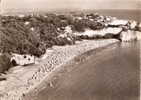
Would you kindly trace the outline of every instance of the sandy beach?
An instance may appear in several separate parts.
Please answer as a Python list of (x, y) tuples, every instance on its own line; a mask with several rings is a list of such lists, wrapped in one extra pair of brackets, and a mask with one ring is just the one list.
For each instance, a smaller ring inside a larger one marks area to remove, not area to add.
[(38, 62), (34, 65), (27, 66), (23, 67), (19, 66), (14, 68), (12, 68), (7, 72), (6, 73), (8, 74), (2, 75), (8, 79), (0, 82), (0, 100), (22, 100), (22, 97), (30, 91), (35, 89), (40, 83), (44, 81), (45, 78), (49, 77), (50, 73), (53, 73), (54, 70), (56, 70), (70, 61), (76, 57), (85, 53), (92, 50), (96, 50), (97, 48), (106, 47), (120, 41), (113, 39), (107, 39), (105, 40), (85, 40), (77, 42), (76, 43), (75, 45), (57, 46), (53, 46), (52, 48), (48, 49), (45, 55), (39, 59), (37, 59)]
[(27, 93), (23, 96), (23, 100), (30, 100), (31, 97), (32, 99), (33, 100), (139, 100), (139, 72), (140, 66), (139, 61), (140, 63), (139, 55), (140, 49), (139, 44), (140, 46), (140, 41), (136, 41), (138, 42), (126, 43), (117, 43), (113, 45), (107, 46), (106, 48), (102, 49), (98, 49), (87, 52), (76, 58), (67, 64), (56, 70), (52, 73), (42, 82), (34, 89), (28, 93)]

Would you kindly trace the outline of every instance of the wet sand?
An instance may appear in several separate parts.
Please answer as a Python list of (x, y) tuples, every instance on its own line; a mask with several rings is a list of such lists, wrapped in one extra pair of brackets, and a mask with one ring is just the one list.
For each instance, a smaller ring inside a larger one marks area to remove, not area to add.
[(70, 68), (68, 67), (73, 67), (71, 70), (67, 71), (62, 71), (58, 72), (63, 74), (62, 75), (57, 73), (56, 74), (58, 75), (55, 80), (56, 81), (50, 81), (50, 85), (48, 82), (44, 82), (46, 87), (43, 88), (39, 91), (33, 97), (32, 92), (25, 96), (24, 100), (36, 100), (139, 100), (139, 77), (140, 61), (139, 56), (140, 42), (134, 42), (132, 43), (120, 43), (111, 47), (105, 49), (99, 52), (90, 54), (90, 57), (84, 61), (80, 63), (74, 64), (73, 66), (67, 66), (68, 70)]

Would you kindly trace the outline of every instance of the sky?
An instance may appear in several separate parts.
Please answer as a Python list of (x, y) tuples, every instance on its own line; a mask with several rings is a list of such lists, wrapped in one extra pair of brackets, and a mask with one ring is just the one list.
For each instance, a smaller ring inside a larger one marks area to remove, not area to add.
[(141, 0), (2, 0), (1, 4), (1, 8), (5, 11), (10, 9), (21, 10), (31, 9), (40, 10), (50, 10), (54, 9), (52, 10), (65, 9), (139, 9), (141, 2)]

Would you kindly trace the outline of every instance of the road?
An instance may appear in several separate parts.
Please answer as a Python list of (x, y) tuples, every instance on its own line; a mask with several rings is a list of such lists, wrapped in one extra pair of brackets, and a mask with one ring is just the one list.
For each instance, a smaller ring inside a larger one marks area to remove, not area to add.
[(37, 96), (29, 99), (32, 100), (82, 100), (139, 100), (139, 65), (140, 67), (139, 60), (139, 54), (140, 42), (136, 42), (132, 43), (122, 43), (117, 45), (113, 47), (110, 47), (95, 54), (91, 54), (91, 56), (86, 60), (81, 63), (74, 65), (75, 67), (71, 71), (67, 72), (57, 80), (57, 84), (56, 87), (52, 88), (45, 88), (36, 95)]

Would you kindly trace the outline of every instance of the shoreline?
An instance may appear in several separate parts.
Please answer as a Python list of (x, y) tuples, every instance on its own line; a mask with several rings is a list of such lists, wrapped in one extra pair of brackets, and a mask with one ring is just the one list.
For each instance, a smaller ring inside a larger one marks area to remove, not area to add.
[[(54, 72), (53, 71), (58, 69), (62, 66), (69, 62), (76, 57), (84, 54), (85, 55), (85, 53), (89, 54), (88, 52), (94, 51), (99, 48), (107, 47), (108, 46), (116, 43), (120, 41), (113, 39), (108, 39), (106, 40), (86, 40), (79, 42), (78, 41), (75, 45), (67, 46), (69, 45), (63, 46), (55, 46), (50, 50), (49, 51), (47, 57), (42, 61), (38, 64), (32, 66), (20, 67), (20, 66), (14, 69), (9, 70), (9, 77), (7, 74), (7, 80), (5, 81), (0, 82), (0, 99), (3, 100), (21, 100), (22, 97), (31, 90), (36, 88), (47, 76), (48, 78), (50, 74)], [(80, 60), (82, 59), (77, 59)], [(83, 57), (85, 58), (85, 56)]]
[(114, 46), (118, 45), (119, 43), (119, 42), (117, 43), (109, 44), (109, 45), (101, 47), (87, 51), (82, 54), (75, 57), (65, 64), (60, 67), (60, 68), (53, 70), (53, 72), (48, 75), (38, 86), (39, 87), (36, 87), (32, 89), (26, 93), (24, 95), (22, 99), (23, 100), (29, 100), (26, 98), (36, 97), (37, 94), (45, 88), (48, 88), (49, 89), (57, 87), (58, 84), (57, 81), (60, 78), (64, 75), (65, 75), (73, 70), (77, 69), (78, 68), (74, 67), (76, 65), (84, 62), (89, 59), (91, 58), (89, 57), (93, 56), (90, 54), (94, 54), (94, 55), (98, 53), (103, 52), (103, 51), (108, 49), (108, 48), (112, 47), (113, 50)]
[[(116, 56), (115, 58), (118, 58), (118, 56), (120, 61), (120, 57), (117, 55), (116, 55), (117, 51), (124, 50), (122, 51), (127, 50), (126, 54), (127, 53), (129, 48), (135, 47), (136, 48), (138, 46), (135, 46), (136, 42), (134, 43), (118, 43), (102, 48), (97, 48), (99, 49), (89, 51), (75, 58), (68, 63), (54, 71), (47, 77), (46, 78), (43, 82), (38, 85), (38, 87), (30, 91), (23, 96), (22, 100), (30, 100), (28, 99), (32, 98), (32, 100), (46, 100), (47, 98), (52, 100), (56, 100), (57, 97), (59, 99), (57, 100), (62, 100), (67, 97), (72, 99), (80, 99), (78, 100), (85, 99), (91, 97), (84, 94), (91, 94), (92, 89), (91, 91), (89, 84), (90, 83), (93, 90), (94, 92), (95, 88), (93, 88), (95, 84), (100, 81), (98, 77), (98, 79), (91, 78), (93, 77), (95, 77), (95, 75), (100, 77), (102, 78), (104, 77), (99, 75), (104, 73), (102, 73), (98, 72), (99, 74), (95, 74), (93, 73), (97, 73), (96, 70), (98, 70), (100, 68), (101, 70), (110, 66), (110, 65), (105, 67), (104, 62), (103, 64), (104, 61), (107, 62), (107, 61), (111, 63), (115, 61), (107, 60), (110, 58), (111, 60), (113, 56)], [(81, 93), (87, 97), (84, 99), (83, 97), (83, 96), (78, 94), (81, 90), (82, 92)], [(75, 97), (75, 92), (73, 91), (76, 91), (76, 93), (78, 96), (78, 98)], [(115, 91), (119, 89), (120, 88), (125, 88), (123, 87), (117, 87), (117, 89)], [(138, 53), (136, 52), (134, 56), (136, 59), (136, 56)], [(132, 88), (131, 86), (126, 83), (126, 85)], [(123, 74), (127, 69), (126, 70), (122, 67), (120, 67), (124, 69)], [(91, 62), (91, 64), (87, 64), (87, 62)], [(88, 78), (91, 77), (87, 81), (86, 77)], [(85, 93), (86, 89), (88, 90), (87, 93)], [(101, 61), (102, 58), (106, 60), (103, 61), (103, 60)], [(89, 86), (90, 91), (87, 89)], [(137, 61), (136, 64), (140, 61), (135, 60)], [(115, 67), (113, 67), (113, 70), (115, 70)], [(129, 70), (132, 72), (133, 69)], [(125, 57), (123, 56), (121, 59), (122, 59)], [(99, 66), (99, 65), (103, 65), (104, 66)], [(117, 71), (118, 69), (119, 68), (117, 66)], [(125, 63), (121, 61), (123, 64)], [(137, 52), (139, 50), (138, 48)], [(109, 54), (106, 53), (109, 52)], [(123, 54), (121, 53), (120, 53), (118, 54)], [(95, 82), (96, 80), (96, 83), (93, 83)], [(103, 84), (105, 83), (103, 82), (102, 82)], [(130, 98), (130, 96), (127, 97)], [(126, 55), (125, 58), (127, 57)], [(128, 62), (127, 63), (130, 65)], [(119, 66), (121, 65), (116, 65)], [(85, 77), (84, 75), (85, 72)], [(113, 87), (109, 88), (110, 89)], [(105, 57), (106, 55), (106, 59)], [(86, 73), (85, 71), (86, 69)]]

